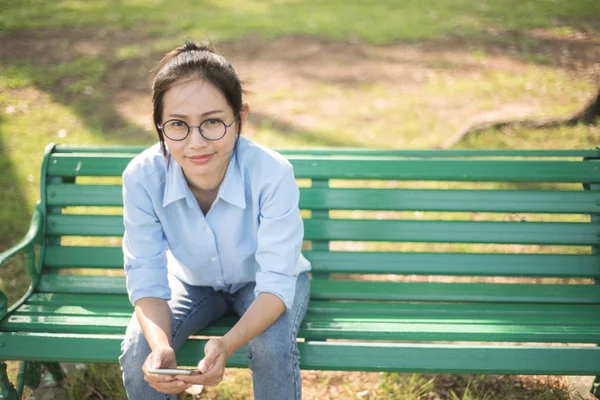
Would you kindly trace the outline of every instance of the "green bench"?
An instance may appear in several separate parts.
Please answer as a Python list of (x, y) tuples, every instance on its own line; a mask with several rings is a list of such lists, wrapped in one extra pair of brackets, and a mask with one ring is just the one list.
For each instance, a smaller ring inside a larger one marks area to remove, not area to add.
[[(595, 281), (600, 275), (600, 155), (600, 150), (567, 151), (461, 150), (399, 151), (325, 149), (280, 151), (293, 163), (301, 190), (300, 206), (305, 220), (305, 256), (313, 263), (311, 304), (299, 335), (302, 369), (497, 374), (600, 375), (600, 289)], [(56, 362), (117, 363), (121, 342), (132, 308), (126, 297), (120, 243), (122, 231), (120, 174), (141, 148), (123, 147), (79, 147), (50, 145), (45, 152), (41, 174), (41, 199), (35, 209), (29, 232), (16, 246), (0, 254), (0, 263), (23, 251), (33, 284), (23, 298), (9, 308), (4, 295), (0, 301), (0, 360), (23, 360), (16, 387), (19, 397), (25, 384), (36, 385), (40, 362), (60, 378)], [(201, 337), (188, 340), (178, 355), (180, 364), (195, 365), (205, 341)], [(226, 316), (198, 335), (222, 335), (235, 323), (235, 316)], [(18, 398), (4, 373), (0, 372), (1, 398)], [(247, 367), (243, 350), (228, 360), (229, 367)]]

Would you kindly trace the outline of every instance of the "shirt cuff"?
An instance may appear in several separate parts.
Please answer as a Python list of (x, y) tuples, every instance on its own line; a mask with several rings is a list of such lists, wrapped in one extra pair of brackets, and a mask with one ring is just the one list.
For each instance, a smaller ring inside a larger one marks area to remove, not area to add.
[(257, 298), (260, 293), (270, 293), (279, 297), (284, 303), (287, 309), (291, 311), (295, 295), (297, 276), (291, 276), (279, 274), (272, 272), (259, 272), (256, 273), (256, 280), (255, 295)]
[(167, 300), (170, 300), (171, 296), (171, 291), (168, 282), (168, 273), (166, 268), (129, 268), (126, 272), (126, 282), (129, 299), (133, 306), (137, 300), (147, 297), (159, 298)]

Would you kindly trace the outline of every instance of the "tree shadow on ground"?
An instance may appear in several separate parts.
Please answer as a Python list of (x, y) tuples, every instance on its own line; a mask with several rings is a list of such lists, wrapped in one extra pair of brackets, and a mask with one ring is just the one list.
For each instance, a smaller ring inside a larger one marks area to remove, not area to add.
[[(526, 31), (484, 32), (478, 36), (458, 37), (376, 46), (358, 42), (338, 42), (311, 36), (285, 36), (267, 42), (257, 38), (247, 38), (219, 44), (219, 49), (241, 66), (259, 59), (269, 60), (272, 65), (283, 65), (291, 72), (310, 81), (343, 87), (369, 84), (410, 86), (412, 80), (403, 75), (403, 68), (460, 70), (466, 72), (490, 67), (459, 57), (467, 53), (481, 52), (485, 55), (508, 57), (523, 62), (546, 65), (582, 74), (585, 78), (600, 81), (600, 72), (592, 66), (600, 57), (600, 48), (594, 30), (582, 39), (576, 36), (556, 37), (544, 30)], [(24, 69), (38, 88), (50, 94), (53, 100), (72, 109), (92, 131), (108, 140), (123, 143), (149, 143), (155, 136), (125, 115), (119, 104), (120, 96), (126, 94), (147, 100), (138, 102), (144, 109), (135, 112), (148, 115), (148, 127), (151, 113), (149, 101), (152, 70), (164, 53), (152, 50), (163, 37), (146, 35), (141, 29), (119, 30), (70, 28), (53, 30), (17, 31), (0, 36), (0, 68), (18, 68), (26, 64), (34, 65)], [(303, 128), (296, 124), (265, 114), (254, 113), (251, 123), (267, 122), (275, 130), (319, 145), (348, 146), (359, 144), (324, 137), (322, 133)], [(119, 54), (118, 49), (128, 46), (139, 48), (139, 54), (129, 55)], [(386, 67), (372, 68), (378, 63)]]
[[(85, 30), (69, 30), (65, 32), (59, 31), (28, 32), (0, 37), (0, 43), (6, 50), (0, 57), (0, 67), (11, 68), (32, 64), (35, 68), (23, 68), (38, 89), (50, 94), (53, 101), (69, 107), (90, 130), (108, 141), (123, 144), (147, 143), (155, 138), (150, 122), (151, 108), (150, 100), (151, 81), (156, 63), (165, 53), (155, 51), (125, 59), (118, 59), (116, 45), (148, 47), (158, 38), (148, 38), (135, 31), (129, 33)], [(329, 146), (344, 146), (359, 145), (350, 139), (341, 141), (329, 137), (324, 133), (302, 128), (292, 123), (265, 113), (252, 111), (250, 121), (258, 126), (266, 125), (283, 135), (289, 135), (310, 145)], [(146, 129), (130, 121), (119, 104), (123, 97), (134, 97), (143, 110), (138, 109), (133, 112), (148, 115)]]
[[(0, 203), (3, 207), (0, 211), (0, 252), (4, 251), (17, 243), (27, 231), (33, 210), (28, 208), (21, 181), (18, 176), (9, 156), (10, 150), (2, 139), (8, 135), (3, 126), (3, 118), (0, 114), (0, 168), (2, 172), (0, 180)], [(25, 262), (24, 257), (19, 255), (12, 258), (2, 266), (2, 279), (0, 279), (0, 290), (7, 294), (10, 305), (15, 302), (26, 290), (30, 282), (26, 277)]]

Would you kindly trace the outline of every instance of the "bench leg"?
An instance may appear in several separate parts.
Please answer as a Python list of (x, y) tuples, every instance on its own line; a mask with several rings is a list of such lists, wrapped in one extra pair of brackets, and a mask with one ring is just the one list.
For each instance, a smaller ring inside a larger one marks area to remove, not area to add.
[(30, 388), (35, 389), (40, 385), (41, 377), (41, 363), (32, 361), (28, 361), (23, 363), (22, 372), (23, 380), (24, 384)]
[(8, 379), (7, 368), (6, 363), (0, 361), (0, 400), (19, 400), (20, 396), (17, 392), (15, 388)]
[(597, 398), (600, 399), (600, 376), (596, 376), (594, 381), (590, 392)]
[(65, 374), (60, 364), (55, 362), (56, 363), (42, 363), (46, 370), (46, 373), (44, 379), (44, 386), (60, 386), (64, 380)]

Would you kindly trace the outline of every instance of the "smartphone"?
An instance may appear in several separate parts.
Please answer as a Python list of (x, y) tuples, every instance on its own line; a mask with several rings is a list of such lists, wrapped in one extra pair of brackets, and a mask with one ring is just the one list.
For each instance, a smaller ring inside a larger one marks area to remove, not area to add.
[(149, 369), (149, 372), (153, 374), (166, 375), (173, 375), (171, 376), (180, 375), (189, 375), (198, 374), (201, 372), (197, 369), (181, 368), (177, 368), (175, 369)]

